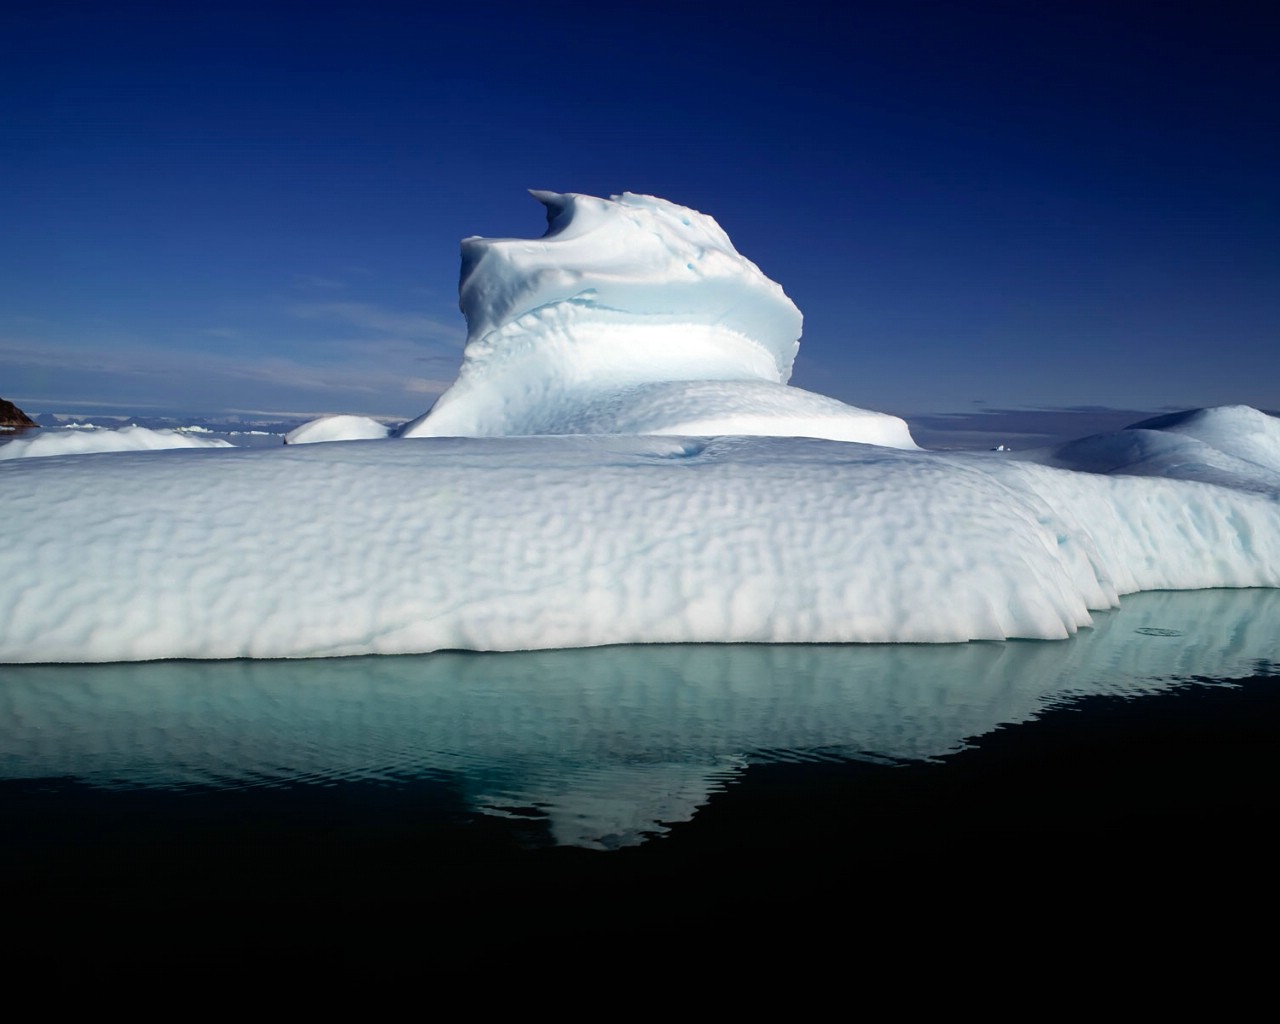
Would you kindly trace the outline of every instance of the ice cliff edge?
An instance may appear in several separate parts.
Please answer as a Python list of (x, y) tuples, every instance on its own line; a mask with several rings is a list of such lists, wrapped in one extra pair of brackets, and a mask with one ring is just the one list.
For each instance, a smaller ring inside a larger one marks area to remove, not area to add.
[(714, 218), (663, 199), (627, 193), (605, 199), (579, 194), (532, 191), (547, 210), (548, 230), (541, 239), (464, 239), (459, 301), (469, 327), (460, 376), (428, 413), (405, 426), (403, 436), (493, 436), (547, 434), (739, 434), (823, 437), (915, 448), (903, 421), (788, 386), (802, 328), (802, 315), (780, 286), (739, 253)]

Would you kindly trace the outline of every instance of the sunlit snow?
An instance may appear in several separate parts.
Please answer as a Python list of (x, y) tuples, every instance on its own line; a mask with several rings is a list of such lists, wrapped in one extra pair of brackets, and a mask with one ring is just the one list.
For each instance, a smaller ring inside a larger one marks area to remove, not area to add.
[[(946, 454), (917, 450), (902, 421), (787, 386), (801, 318), (783, 291), (737, 252), (711, 218), (651, 197), (625, 195), (612, 200), (538, 193), (552, 221), (546, 239), (463, 242), (462, 304), (471, 331), (459, 382), (398, 437), (257, 449), (129, 452), (8, 461), (0, 470), (7, 511), (0, 528), (0, 660), (13, 662), (329, 656), (455, 649), (510, 650), (650, 642), (930, 642), (1068, 637), (1134, 590), (1280, 586), (1280, 435), (1275, 418), (1245, 407), (1198, 411), (1042, 452)], [(295, 441), (373, 429), (349, 419), (305, 428)]]
[(285, 444), (297, 444), (349, 440), (360, 440), (385, 438), (389, 432), (387, 425), (368, 417), (351, 415), (331, 415), (310, 421), (288, 432), (284, 437)]

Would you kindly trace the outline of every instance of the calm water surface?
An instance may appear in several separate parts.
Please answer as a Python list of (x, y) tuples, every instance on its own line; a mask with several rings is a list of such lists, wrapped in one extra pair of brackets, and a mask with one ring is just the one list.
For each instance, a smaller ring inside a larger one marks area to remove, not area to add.
[[(991, 888), (993, 862), (1019, 848), (1021, 869), (998, 876), (1013, 883), (1037, 856), (1046, 870), (1084, 878), (1111, 841), (1125, 858), (1154, 856), (1168, 842), (1199, 851), (1206, 827), (1243, 845), (1262, 814), (1257, 793), (1237, 776), (1267, 770), (1239, 757), (1273, 749), (1280, 654), (1280, 590), (1136, 594), (1071, 641), (918, 646), (652, 646), (492, 655), (464, 653), (292, 662), (169, 662), (137, 665), (0, 667), (0, 805), (7, 834), (1, 866), (40, 919), (105, 903), (162, 915), (175, 907), (240, 908), (221, 922), (242, 921), (245, 908), (288, 906), (311, 943), (328, 934), (335, 949), (352, 950), (324, 925), (346, 915), (430, 907), (470, 942), (496, 946), (553, 933), (591, 945), (597, 907), (623, 901), (607, 915), (614, 939), (705, 926), (707, 914), (747, 927), (851, 896), (844, 873), (911, 874), (914, 893), (935, 892), (932, 909), (968, 888), (920, 883), (929, 865), (960, 865)], [(742, 885), (771, 894), (748, 911), (739, 897)], [(937, 849), (958, 843), (966, 852), (939, 858)]]

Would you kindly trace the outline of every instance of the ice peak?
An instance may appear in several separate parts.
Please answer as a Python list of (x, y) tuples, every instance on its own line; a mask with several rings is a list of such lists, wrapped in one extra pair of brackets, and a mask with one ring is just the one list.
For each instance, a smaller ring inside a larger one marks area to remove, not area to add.
[(548, 190), (530, 189), (529, 194), (546, 208), (548, 227), (547, 236), (553, 233), (556, 219), (569, 208), (571, 195)]
[(825, 437), (915, 447), (902, 421), (787, 387), (803, 326), (801, 313), (778, 285), (739, 252), (714, 218), (661, 198), (626, 192), (606, 198), (534, 189), (529, 193), (546, 208), (548, 227), (541, 239), (471, 237), (463, 240), (459, 303), (469, 326), (460, 377), (429, 413), (405, 427), (406, 436), (486, 436), (518, 434), (707, 432)]

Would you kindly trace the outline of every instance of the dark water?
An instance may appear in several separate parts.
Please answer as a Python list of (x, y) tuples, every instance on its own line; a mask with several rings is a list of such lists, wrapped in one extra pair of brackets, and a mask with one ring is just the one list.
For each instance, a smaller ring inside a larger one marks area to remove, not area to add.
[(992, 969), (1078, 948), (1080, 958), (1232, 941), (1241, 920), (1273, 911), (1278, 724), (1280, 720), (1280, 591), (1137, 595), (1071, 642), (867, 647), (692, 646), (295, 662), (0, 668), (0, 877), (8, 881), (9, 957), (58, 950), (65, 964), (260, 963), (395, 965), (612, 965), (631, 957), (696, 971), (732, 965), (817, 963), (871, 950), (879, 957), (990, 956)]

